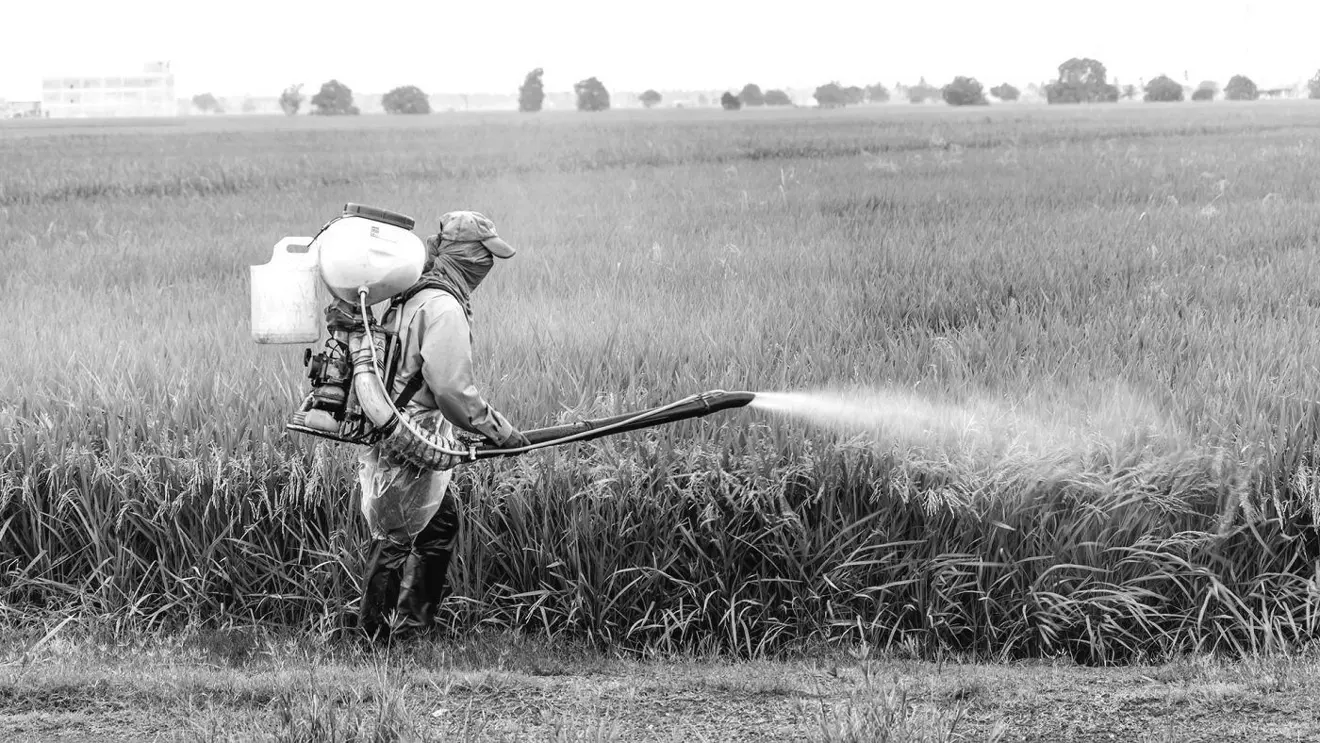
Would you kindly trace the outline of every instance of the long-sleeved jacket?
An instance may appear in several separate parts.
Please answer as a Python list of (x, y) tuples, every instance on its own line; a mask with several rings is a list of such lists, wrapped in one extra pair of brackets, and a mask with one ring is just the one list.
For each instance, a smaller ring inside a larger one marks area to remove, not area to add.
[[(397, 400), (411, 381), (415, 390), (405, 406), (406, 413), (413, 414), (439, 409), (445, 418), (458, 428), (477, 434), (497, 443), (503, 442), (513, 430), (511, 424), (483, 398), (473, 382), (470, 326), (462, 306), (451, 294), (438, 289), (425, 289), (408, 299), (401, 309), (399, 319), (399, 355), (390, 396)], [(418, 375), (425, 384), (418, 385)]]

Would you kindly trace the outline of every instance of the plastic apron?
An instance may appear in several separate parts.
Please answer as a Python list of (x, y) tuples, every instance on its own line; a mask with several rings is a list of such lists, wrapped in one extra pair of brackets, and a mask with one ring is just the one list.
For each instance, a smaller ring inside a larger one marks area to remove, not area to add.
[[(437, 471), (421, 468), (399, 461), (382, 452), (379, 446), (373, 446), (360, 455), (358, 473), (361, 490), (361, 511), (373, 538), (379, 540), (389, 540), (400, 545), (410, 545), (435, 514), (442, 503), (452, 477), (452, 470)], [(437, 409), (413, 414), (413, 421), (427, 431), (435, 431), (452, 438), (455, 429)], [(409, 302), (393, 312), (398, 312), (401, 354), (408, 348), (407, 336), (418, 305)], [(397, 395), (404, 381), (397, 378), (389, 394)], [(402, 358), (393, 362), (402, 365)], [(386, 318), (387, 325), (394, 319)]]
[[(361, 510), (373, 538), (379, 540), (387, 539), (401, 545), (409, 545), (436, 513), (444, 499), (452, 476), (452, 470), (438, 471), (428, 470), (397, 462), (379, 452), (377, 447), (372, 447), (360, 456), (358, 474), (362, 490)], [(444, 428), (451, 426), (436, 413)]]

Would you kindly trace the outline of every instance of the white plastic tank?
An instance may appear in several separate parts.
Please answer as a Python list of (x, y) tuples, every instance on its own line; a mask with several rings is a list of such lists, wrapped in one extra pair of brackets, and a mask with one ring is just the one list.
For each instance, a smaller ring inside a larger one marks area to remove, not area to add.
[(251, 336), (256, 343), (277, 344), (314, 343), (320, 336), (323, 319), (324, 294), (319, 290), (321, 283), (318, 268), (318, 250), (311, 237), (286, 237), (275, 244), (270, 263), (250, 266), (251, 296)]
[(367, 304), (374, 305), (408, 289), (420, 278), (426, 261), (426, 249), (422, 240), (410, 230), (415, 222), (409, 217), (375, 208), (351, 204), (345, 206), (344, 215), (327, 225), (315, 239), (312, 247), (318, 250), (321, 277), (333, 295), (356, 306), (360, 286), (368, 289)]

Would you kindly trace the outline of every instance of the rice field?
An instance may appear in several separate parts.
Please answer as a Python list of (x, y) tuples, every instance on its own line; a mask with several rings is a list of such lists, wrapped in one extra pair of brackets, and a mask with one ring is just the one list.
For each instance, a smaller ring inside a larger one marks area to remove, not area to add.
[[(523, 429), (650, 406), (706, 389), (829, 393), (844, 402), (833, 426), (751, 410), (459, 470), (465, 518), (444, 618), (455, 627), (511, 629), (631, 649), (765, 656), (819, 641), (1001, 659), (1054, 656), (1107, 664), (1195, 651), (1253, 652), (1298, 649), (1320, 634), (1317, 368), (1320, 362), (1320, 250), (1317, 239), (1320, 109), (1297, 101), (1238, 105), (1000, 106), (973, 112), (900, 106), (828, 111), (622, 111), (599, 115), (450, 114), (419, 117), (0, 124), (0, 289), (8, 305), (0, 341), (0, 612), (11, 619), (72, 612), (153, 626), (236, 618), (327, 630), (354, 604), (366, 537), (357, 512), (352, 451), (282, 432), (304, 382), (300, 347), (259, 347), (249, 341), (247, 273), (283, 235), (310, 234), (351, 200), (405, 212), (431, 230), (442, 212), (467, 207), (489, 214), (520, 254), (497, 267), (474, 298), (477, 372), (487, 396)], [(885, 425), (884, 404), (898, 398), (937, 410), (990, 411), (1013, 422), (1011, 437), (990, 417), (975, 430)]]

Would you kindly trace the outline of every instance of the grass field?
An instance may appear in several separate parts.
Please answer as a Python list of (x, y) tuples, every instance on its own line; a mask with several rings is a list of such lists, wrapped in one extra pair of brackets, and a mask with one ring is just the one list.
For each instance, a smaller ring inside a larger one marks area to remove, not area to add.
[(1320, 109), (1299, 103), (1044, 108), (618, 112), (595, 116), (438, 115), (433, 117), (0, 124), (0, 288), (10, 308), (0, 333), (0, 608), (12, 621), (74, 613), (144, 626), (207, 624), (233, 618), (331, 631), (354, 600), (364, 534), (356, 512), (349, 451), (282, 433), (303, 378), (300, 347), (257, 347), (247, 339), (247, 265), (264, 262), (280, 236), (311, 233), (350, 200), (401, 210), (429, 228), (447, 209), (475, 208), (493, 217), (520, 255), (497, 268), (476, 297), (477, 370), (488, 396), (522, 427), (658, 404), (702, 389), (829, 390), (857, 400), (859, 420), (895, 399), (1002, 414), (1025, 439), (978, 431), (827, 429), (754, 411), (461, 470), (466, 518), (445, 618), (456, 626), (510, 629), (631, 650), (765, 656), (823, 641), (998, 659), (1067, 657), (1092, 664), (1162, 658), (1184, 651), (1262, 652), (1299, 649), (1320, 633), (1316, 379), (1320, 358), (1320, 249), (1316, 239)]
[(1229, 662), (1204, 656), (1179, 658), (1159, 666), (1083, 667), (1055, 660), (986, 665), (953, 659), (921, 660), (907, 654), (818, 647), (801, 656), (730, 663), (722, 657), (682, 654), (660, 660), (600, 652), (574, 642), (522, 636), (476, 634), (389, 652), (321, 641), (302, 631), (247, 627), (124, 635), (109, 628), (68, 627), (30, 653), (9, 654), (5, 644), (38, 645), (42, 632), (8, 632), (0, 638), (0, 736), (9, 743), (187, 741), (523, 741), (793, 741), (923, 743), (962, 741), (1140, 741), (1308, 741), (1320, 734), (1320, 714), (1313, 704), (1320, 677), (1314, 653)]

